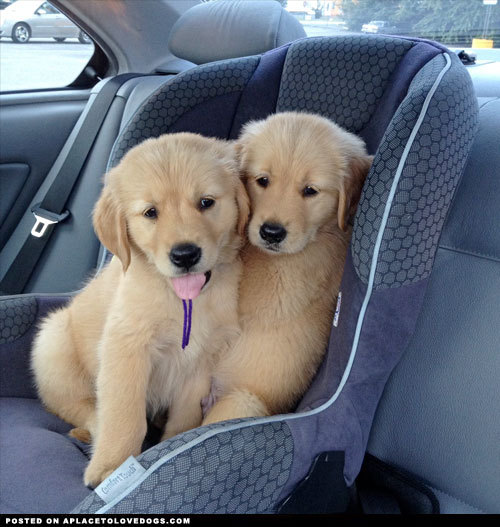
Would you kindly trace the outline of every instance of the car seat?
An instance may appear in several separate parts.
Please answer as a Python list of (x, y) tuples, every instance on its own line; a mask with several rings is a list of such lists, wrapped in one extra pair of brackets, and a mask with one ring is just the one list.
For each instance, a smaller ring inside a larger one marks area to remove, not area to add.
[(9, 512), (137, 513), (141, 512), (172, 513), (345, 512), (363, 460), (374, 412), (388, 377), (411, 339), (426, 291), (446, 213), (465, 164), (476, 130), (478, 109), (470, 78), (457, 57), (445, 48), (432, 42), (397, 37), (348, 35), (336, 37), (304, 39), (257, 56), (219, 61), (186, 71), (155, 91), (122, 129), (111, 153), (108, 167), (114, 166), (130, 148), (147, 138), (165, 133), (188, 131), (234, 140), (245, 122), (280, 111), (306, 111), (321, 114), (364, 138), (375, 158), (363, 190), (356, 217), (327, 354), (313, 383), (293, 414), (237, 420), (200, 427), (146, 449), (137, 459), (141, 474), (116, 494), (84, 488), (80, 478), (87, 459), (80, 445), (63, 434), (71, 427), (45, 412), (35, 398), (27, 364), (36, 320), (61, 303), (60, 298), (34, 295), (7, 297), (1, 301), (0, 320), (5, 320), (0, 358), (2, 362), (2, 451), (2, 495)]

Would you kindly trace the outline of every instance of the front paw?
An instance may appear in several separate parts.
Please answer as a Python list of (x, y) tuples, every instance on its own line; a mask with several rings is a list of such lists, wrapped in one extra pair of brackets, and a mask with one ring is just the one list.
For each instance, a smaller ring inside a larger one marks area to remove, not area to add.
[(170, 439), (175, 436), (183, 432), (182, 430), (178, 430), (171, 427), (166, 426), (164, 430), (163, 434), (160, 441), (164, 441)]
[(111, 466), (109, 463), (101, 463), (92, 459), (85, 471), (84, 476), (84, 484), (93, 488), (97, 487), (100, 483), (108, 477), (119, 465), (119, 464)]

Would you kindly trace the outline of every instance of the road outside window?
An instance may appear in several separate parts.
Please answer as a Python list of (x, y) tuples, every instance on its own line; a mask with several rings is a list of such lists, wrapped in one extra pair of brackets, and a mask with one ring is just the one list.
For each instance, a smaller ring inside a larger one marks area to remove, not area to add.
[(343, 35), (356, 33), (397, 35), (424, 38), (440, 42), (452, 49), (459, 50), (463, 49), (474, 54), (479, 61), (500, 63), (500, 0), (317, 0), (277, 0), (300, 21), (308, 37)]
[(0, 2), (0, 92), (63, 87), (74, 81), (88, 63), (94, 51), (94, 45), (87, 35), (49, 2), (41, 0), (13, 0)]

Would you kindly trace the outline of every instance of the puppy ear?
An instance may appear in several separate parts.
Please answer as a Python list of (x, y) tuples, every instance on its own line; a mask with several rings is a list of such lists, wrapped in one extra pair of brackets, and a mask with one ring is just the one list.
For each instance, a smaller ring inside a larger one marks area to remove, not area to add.
[(343, 181), (341, 189), (339, 191), (339, 199), (337, 215), (338, 225), (344, 232), (347, 228), (347, 223), (349, 218), (355, 211), (358, 204), (363, 186), (373, 161), (373, 156), (368, 156), (357, 156), (351, 159), (348, 168), (348, 175)]
[(241, 131), (239, 136), (234, 146), (236, 154), (236, 158), (241, 169), (247, 166), (248, 156), (248, 146), (251, 140), (262, 132), (264, 126), (265, 120), (261, 120), (259, 121), (251, 121), (245, 124)]
[(239, 156), (241, 153), (241, 144), (234, 141), (225, 141), (217, 140), (217, 145), (219, 153), (224, 162), (225, 167), (231, 175), (231, 177), (236, 178), (236, 186), (235, 190), (236, 194), (236, 198), (239, 214), (237, 227), (237, 231), (239, 235), (243, 236), (248, 222), (250, 211), (250, 201), (245, 186), (239, 176)]
[(111, 252), (119, 258), (122, 264), (124, 273), (128, 268), (130, 263), (131, 257), (130, 245), (127, 232), (127, 226), (125, 217), (123, 213), (120, 209), (114, 193), (108, 184), (103, 190), (94, 210), (93, 217), (93, 224), (98, 237), (102, 244)]
[(243, 153), (244, 146), (243, 143), (238, 141), (239, 142), (234, 142), (233, 145), (234, 150), (236, 159), (239, 165), (241, 166), (241, 160)]
[(244, 236), (245, 232), (246, 226), (248, 222), (250, 214), (250, 200), (243, 182), (240, 178), (237, 183), (236, 192), (236, 199), (238, 207), (239, 212), (239, 216), (237, 228), (237, 231), (240, 236)]

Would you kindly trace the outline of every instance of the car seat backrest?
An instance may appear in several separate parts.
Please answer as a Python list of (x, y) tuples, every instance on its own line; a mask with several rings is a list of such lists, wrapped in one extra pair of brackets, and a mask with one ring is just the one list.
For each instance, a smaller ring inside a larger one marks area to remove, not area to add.
[(196, 64), (203, 64), (214, 61), (262, 53), (295, 40), (307, 36), (300, 22), (277, 2), (268, 0), (242, 1), (225, 0), (199, 4), (186, 11), (178, 20), (170, 32), (168, 46), (171, 52), (178, 57)]
[[(315, 484), (319, 484), (338, 499), (339, 510), (360, 469), (374, 412), (386, 381), (410, 339), (424, 296), (440, 230), (450, 201), (460, 177), (476, 131), (477, 105), (467, 72), (454, 54), (432, 43), (389, 37), (345, 36), (301, 40), (261, 56), (221, 61), (185, 72), (155, 92), (125, 127), (111, 154), (110, 166), (116, 165), (127, 150), (147, 138), (169, 132), (190, 131), (226, 138), (236, 138), (243, 122), (280, 110), (309, 110), (335, 119), (352, 131), (371, 130), (372, 145), (378, 145), (355, 219), (353, 238), (345, 266), (338, 309), (325, 359), (314, 381), (294, 414), (236, 421), (201, 428), (153, 447), (138, 458), (147, 469), (140, 481), (107, 505), (96, 493), (83, 502), (76, 512), (130, 512), (139, 510), (144, 494), (153, 480), (163, 490), (156, 496), (147, 496), (152, 507), (161, 512), (262, 512), (280, 509), (284, 512), (332, 512), (325, 503), (310, 502), (302, 496), (326, 496)], [(384, 131), (374, 121), (380, 107), (395, 108)], [(183, 476), (182, 467), (193, 466), (199, 477), (193, 482)], [(217, 465), (224, 476), (216, 486), (212, 467)], [(307, 472), (319, 469), (323, 475), (319, 480)], [(413, 75), (400, 79), (398, 73), (413, 71)], [(210, 467), (201, 462), (210, 452)], [(404, 58), (416, 49), (409, 63)]]

